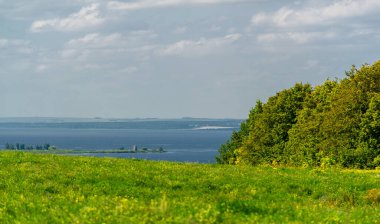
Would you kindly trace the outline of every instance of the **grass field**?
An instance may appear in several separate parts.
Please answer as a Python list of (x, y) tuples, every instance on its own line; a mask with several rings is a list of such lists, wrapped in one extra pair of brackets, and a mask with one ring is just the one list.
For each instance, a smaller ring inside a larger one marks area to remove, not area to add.
[(16, 152), (0, 152), (0, 223), (380, 223), (380, 171), (298, 169), (294, 168), (248, 167), (161, 162), (137, 160), (50, 155)]

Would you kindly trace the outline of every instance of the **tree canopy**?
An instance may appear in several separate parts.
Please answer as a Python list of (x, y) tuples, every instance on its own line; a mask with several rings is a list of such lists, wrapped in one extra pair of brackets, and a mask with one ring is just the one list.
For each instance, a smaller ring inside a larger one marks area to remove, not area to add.
[(380, 60), (372, 65), (367, 64), (358, 69), (354, 66), (346, 74), (346, 78), (339, 80), (327, 80), (323, 84), (313, 87), (308, 84), (297, 83), (291, 88), (283, 90), (268, 99), (266, 103), (257, 100), (256, 106), (250, 111), (248, 119), (241, 124), (241, 129), (233, 133), (231, 139), (220, 147), (217, 162), (225, 164), (247, 164), (251, 165), (264, 164), (279, 164), (301, 166), (309, 166), (338, 165), (344, 167), (367, 168), (373, 168), (380, 165)]

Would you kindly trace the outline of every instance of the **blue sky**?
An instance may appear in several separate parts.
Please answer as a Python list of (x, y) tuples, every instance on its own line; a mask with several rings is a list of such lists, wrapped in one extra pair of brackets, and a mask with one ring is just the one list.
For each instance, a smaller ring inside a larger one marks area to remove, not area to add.
[(342, 78), (352, 64), (360, 65), (378, 60), (380, 41), (380, 1), (376, 0), (205, 0), (135, 0), (125, 1), (87, 0), (22, 0), (14, 1), (0, 0), (0, 117), (38, 116), (47, 117), (110, 117), (127, 118), (142, 117), (174, 118), (187, 116), (217, 118), (245, 118), (257, 99), (264, 100), (282, 89), (290, 87), (296, 82), (319, 84), (328, 78)]

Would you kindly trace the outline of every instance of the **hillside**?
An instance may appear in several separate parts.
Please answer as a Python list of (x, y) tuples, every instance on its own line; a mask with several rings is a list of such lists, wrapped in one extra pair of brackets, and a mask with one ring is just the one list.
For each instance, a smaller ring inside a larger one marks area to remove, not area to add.
[(380, 171), (331, 170), (282, 168), (192, 164), (148, 161), (35, 154), (19, 152), (2, 152), (0, 154), (0, 223), (7, 223), (290, 223), (377, 223), (380, 219), (380, 189)]
[(248, 119), (242, 123), (240, 130), (234, 133), (229, 141), (224, 144), (219, 150), (220, 155), (217, 159), (219, 163), (228, 164), (247, 164), (251, 165), (264, 164), (278, 164), (310, 167), (336, 165), (341, 167), (362, 168), (374, 168), (380, 165), (380, 60), (372, 65), (364, 65), (359, 69), (353, 66), (350, 71), (346, 72), (346, 78), (339, 80), (328, 80), (323, 84), (313, 87), (308, 84), (297, 83), (294, 87), (279, 92), (274, 96), (270, 97), (266, 102), (257, 101), (256, 106), (250, 111)]

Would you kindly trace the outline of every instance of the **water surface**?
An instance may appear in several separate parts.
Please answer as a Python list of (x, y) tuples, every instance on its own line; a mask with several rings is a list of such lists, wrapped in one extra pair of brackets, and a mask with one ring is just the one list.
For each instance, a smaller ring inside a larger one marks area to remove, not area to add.
[(58, 123), (50, 122), (0, 122), (0, 143), (3, 147), (7, 143), (13, 144), (18, 143), (29, 145), (40, 145), (46, 143), (53, 145), (60, 149), (93, 150), (116, 149), (123, 147), (129, 149), (135, 144), (140, 148), (156, 149), (162, 147), (167, 151), (163, 153), (84, 153), (81, 155), (108, 157), (135, 158), (155, 160), (184, 161), (206, 163), (214, 163), (217, 150), (230, 136), (233, 130), (236, 129), (240, 121), (236, 120), (213, 120), (209, 123), (208, 120), (196, 121), (170, 120), (170, 121), (110, 122), (62, 122)]

